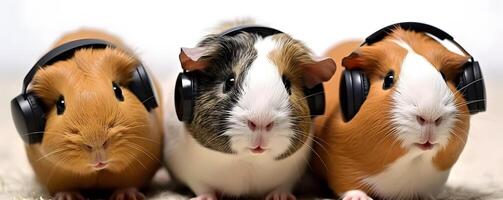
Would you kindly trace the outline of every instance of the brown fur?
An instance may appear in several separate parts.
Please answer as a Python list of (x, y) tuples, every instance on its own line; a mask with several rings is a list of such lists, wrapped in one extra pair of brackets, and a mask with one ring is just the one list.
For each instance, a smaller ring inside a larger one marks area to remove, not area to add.
[(315, 62), (311, 58), (309, 49), (299, 41), (295, 40), (286, 34), (279, 34), (272, 37), (282, 45), (268, 55), (269, 58), (278, 68), (279, 73), (287, 77), (291, 82), (291, 89), (292, 93), (290, 96), (290, 101), (292, 105), (292, 122), (298, 124), (298, 130), (295, 130), (296, 133), (289, 151), (285, 153), (282, 157), (286, 155), (290, 155), (300, 148), (306, 141), (308, 139), (311, 127), (311, 119), (309, 115), (309, 108), (307, 104), (303, 89), (303, 75), (302, 64)]
[(395, 70), (395, 75), (399, 82), (400, 66), (406, 52), (403, 48), (391, 41), (398, 38), (409, 44), (414, 51), (423, 56), (437, 68), (446, 74), (449, 88), (455, 93), (455, 100), (460, 113), (453, 132), (457, 135), (452, 135), (448, 145), (434, 157), (433, 162), (440, 170), (450, 169), (461, 153), (468, 135), (469, 119), (468, 112), (464, 100), (454, 86), (453, 79), (467, 59), (451, 52), (434, 40), (423, 34), (398, 29), (385, 39), (370, 46), (358, 47), (362, 43), (358, 41), (346, 42), (331, 49), (327, 54), (343, 66), (351, 69), (356, 68), (362, 69), (369, 78), (371, 88), (367, 99), (357, 114), (350, 122), (344, 123), (339, 104), (339, 83), (342, 70), (338, 70), (335, 76), (325, 84), (325, 89), (327, 105), (325, 115), (316, 119), (316, 134), (321, 140), (316, 147), (316, 151), (320, 158), (314, 161), (317, 171), (326, 178), (333, 191), (339, 195), (347, 191), (357, 189), (363, 190), (369, 194), (373, 194), (370, 188), (362, 183), (360, 179), (380, 173), (390, 164), (405, 154), (407, 150), (400, 147), (398, 140), (392, 137), (393, 127), (390, 120), (393, 103), (391, 97), (395, 89), (382, 90), (383, 77), (391, 69)]
[[(148, 182), (160, 165), (162, 134), (161, 108), (156, 108), (153, 112), (149, 113), (135, 95), (127, 89), (127, 84), (131, 77), (131, 73), (140, 61), (129, 52), (118, 38), (102, 32), (90, 30), (81, 30), (64, 36), (56, 45), (81, 38), (99, 38), (110, 42), (120, 48), (92, 49), (82, 49), (77, 51), (73, 57), (67, 60), (57, 62), (38, 71), (32, 84), (32, 90), (46, 105), (47, 120), (44, 137), (41, 144), (26, 146), (27, 155), (38, 179), (52, 193), (89, 188), (101, 188), (116, 189), (128, 187), (142, 187)], [(87, 151), (85, 145), (100, 147), (104, 144), (107, 140), (106, 148), (102, 148), (104, 155), (110, 162), (105, 169), (96, 172), (90, 164), (94, 162), (94, 155)], [(55, 101), (62, 95), (65, 97), (66, 109), (62, 115), (56, 115)], [(112, 87), (112, 81), (119, 83), (122, 89), (125, 101), (119, 102), (115, 97)]]

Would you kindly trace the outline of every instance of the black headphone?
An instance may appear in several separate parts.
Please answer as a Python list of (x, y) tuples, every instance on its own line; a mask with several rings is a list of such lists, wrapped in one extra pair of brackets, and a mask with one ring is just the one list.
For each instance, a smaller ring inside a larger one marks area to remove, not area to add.
[[(442, 40), (446, 39), (450, 41), (466, 55), (470, 57), (470, 59), (463, 67), (463, 71), (459, 76), (459, 82), (457, 86), (457, 90), (462, 90), (465, 100), (469, 103), (467, 104), (470, 114), (475, 114), (486, 110), (485, 86), (481, 70), (478, 62), (460, 45), (448, 34), (440, 29), (427, 24), (412, 22), (404, 22), (395, 24), (382, 28), (365, 39), (361, 46), (366, 45), (371, 45), (383, 39), (398, 27), (401, 27), (402, 29), (428, 33)], [(341, 78), (340, 89), (340, 102), (345, 120), (348, 121), (354, 117), (364, 102), (369, 92), (370, 86), (368, 79), (362, 71), (357, 69), (353, 70), (345, 69)]]
[[(91, 48), (102, 49), (108, 47), (116, 48), (113, 45), (105, 41), (96, 39), (82, 39), (69, 42), (57, 47), (46, 54), (34, 65), (25, 77), (23, 82), (22, 93), (11, 100), (11, 111), (15, 126), (25, 143), (32, 144), (41, 142), (44, 134), (46, 119), (44, 104), (33, 92), (27, 92), (28, 86), (39, 69), (52, 64), (58, 61), (65, 60), (71, 58), (77, 50), (85, 48)], [(129, 88), (144, 105), (148, 111), (157, 107), (157, 103), (155, 93), (152, 87), (151, 81), (143, 65), (141, 63), (133, 73), (131, 82)]]
[[(192, 71), (184, 71), (179, 74), (176, 81), (175, 90), (175, 107), (178, 118), (180, 121), (191, 122), (193, 118), (193, 111), (195, 100), (197, 97), (198, 84), (197, 75)], [(323, 114), (325, 109), (325, 99), (323, 85), (321, 83), (311, 88), (304, 88), (304, 93), (307, 98), (310, 111), (310, 115), (314, 116)], [(270, 36), (276, 34), (283, 33), (280, 31), (272, 28), (260, 26), (240, 26), (228, 30), (220, 34), (219, 37), (225, 37), (223, 36), (231, 37), (243, 32), (256, 34), (262, 37)]]

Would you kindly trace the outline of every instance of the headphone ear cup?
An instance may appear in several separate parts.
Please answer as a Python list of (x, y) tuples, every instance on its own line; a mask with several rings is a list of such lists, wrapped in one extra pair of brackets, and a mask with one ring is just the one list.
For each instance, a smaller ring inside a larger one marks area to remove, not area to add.
[(363, 72), (359, 70), (344, 70), (341, 78), (340, 89), (340, 103), (344, 119), (346, 122), (351, 120), (355, 116), (366, 99), (369, 91), (370, 86), (367, 78)]
[(319, 115), (323, 115), (325, 110), (325, 99), (324, 88), (322, 83), (320, 83), (310, 89), (306, 88), (304, 89), (304, 93), (307, 98), (308, 105), (310, 110), (310, 114), (312, 118), (313, 117)]
[(131, 83), (130, 81), (129, 88), (136, 97), (144, 104), (145, 108), (149, 111), (154, 108), (158, 107), (157, 101), (157, 97), (155, 89), (153, 88), (153, 84), (150, 79), (147, 72), (144, 67), (140, 64), (133, 73)]
[(482, 112), (486, 110), (486, 102), (485, 85), (482, 73), (478, 61), (474, 61), (472, 62), (467, 62), (463, 69), (464, 69), (459, 78), (459, 83), (457, 87), (458, 91), (460, 91), (463, 95), (467, 104), (470, 114), (475, 114), (479, 112)]
[(17, 130), (20, 135), (25, 143), (28, 144), (40, 143), (43, 137), (45, 126), (45, 113), (43, 107), (43, 103), (35, 96), (31, 93), (24, 95), (22, 94), (14, 98), (11, 102), (11, 112), (14, 123)]
[(195, 76), (194, 72), (183, 72), (178, 75), (175, 86), (175, 109), (179, 120), (185, 122), (191, 122), (193, 118), (193, 111), (195, 98), (197, 98), (197, 80)]

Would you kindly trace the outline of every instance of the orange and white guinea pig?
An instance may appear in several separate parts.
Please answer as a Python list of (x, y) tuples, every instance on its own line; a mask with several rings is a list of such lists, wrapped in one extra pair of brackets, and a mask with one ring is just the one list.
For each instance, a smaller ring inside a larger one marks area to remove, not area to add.
[(316, 119), (316, 135), (321, 140), (315, 150), (322, 158), (314, 161), (317, 169), (327, 180), (332, 190), (343, 199), (409, 199), (434, 197), (446, 182), (451, 168), (458, 158), (464, 147), (469, 127), (469, 114), (463, 95), (456, 89), (455, 78), (462, 70), (463, 65), (468, 61), (468, 57), (453, 53), (436, 40), (424, 33), (396, 28), (382, 40), (370, 45), (361, 46), (359, 41), (347, 42), (330, 50), (327, 55), (333, 58), (347, 69), (360, 69), (368, 78), (369, 88), (368, 95), (359, 110), (353, 118), (346, 122), (339, 101), (341, 70), (325, 85), (327, 108), (324, 116)]
[(71, 58), (53, 63), (38, 70), (32, 82), (30, 90), (40, 99), (46, 109), (46, 121), (44, 135), (41, 143), (26, 145), (27, 155), (38, 179), (56, 199), (84, 199), (79, 191), (83, 189), (110, 189), (115, 191), (110, 199), (140, 199), (145, 197), (137, 190), (147, 184), (160, 165), (162, 140), (161, 109), (157, 108), (149, 112), (139, 99), (127, 88), (133, 73), (141, 62), (119, 39), (106, 33), (92, 30), (82, 30), (65, 35), (55, 46), (79, 39), (100, 39), (112, 43), (115, 47), (78, 49)]

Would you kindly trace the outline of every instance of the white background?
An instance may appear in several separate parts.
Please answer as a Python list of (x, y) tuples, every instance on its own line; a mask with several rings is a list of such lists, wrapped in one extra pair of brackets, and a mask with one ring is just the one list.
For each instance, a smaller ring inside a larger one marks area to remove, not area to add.
[(290, 34), (303, 41), (317, 53), (321, 54), (337, 42), (353, 38), (363, 38), (382, 27), (396, 22), (407, 21), (416, 21), (429, 23), (446, 31), (452, 35), (482, 64), (484, 74), (490, 79), (497, 78), (496, 74), (503, 74), (503, 53), (501, 49), (503, 42), (503, 1), (495, 0), (479, 0), (475, 1), (459, 0), (446, 1), (438, 0), (406, 1), (358, 1), (354, 0), (342, 1), (282, 1), (262, 0), (240, 1), (235, 0), (223, 1), (216, 0), (198, 1), (179, 0), (173, 1), (87, 0), (83, 1), (61, 0), (0, 0), (0, 69), (2, 73), (20, 80), (42, 54), (46, 52), (53, 42), (64, 33), (83, 27), (104, 29), (121, 37), (138, 52), (146, 64), (155, 72), (161, 72), (170, 68), (178, 69), (177, 55), (181, 46), (193, 46), (213, 27), (221, 21), (247, 17), (253, 18), (260, 23), (274, 27)]

